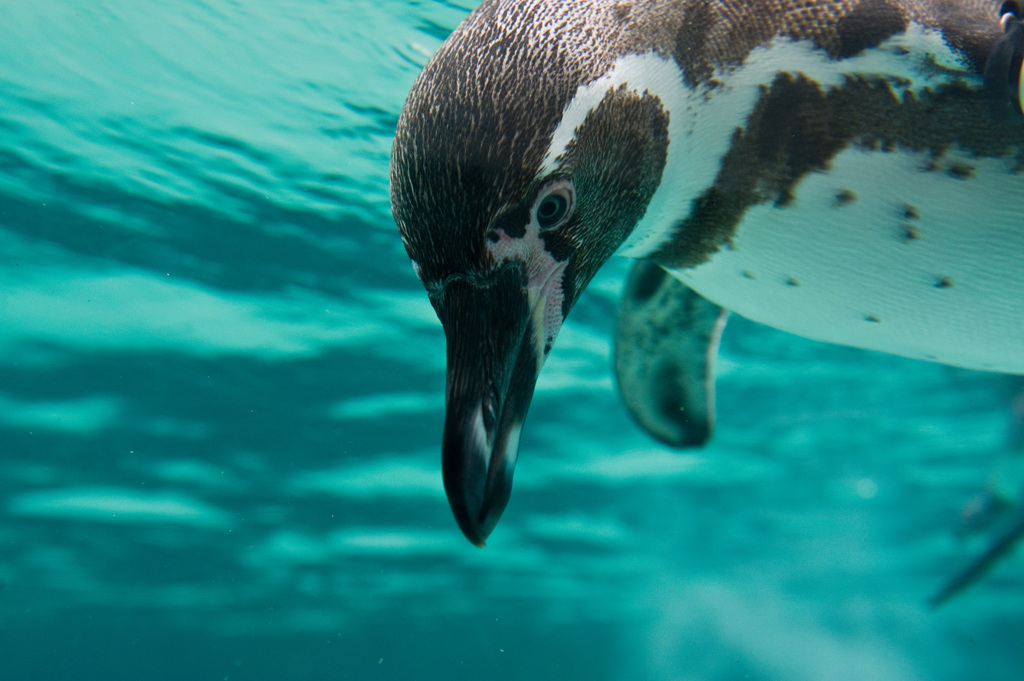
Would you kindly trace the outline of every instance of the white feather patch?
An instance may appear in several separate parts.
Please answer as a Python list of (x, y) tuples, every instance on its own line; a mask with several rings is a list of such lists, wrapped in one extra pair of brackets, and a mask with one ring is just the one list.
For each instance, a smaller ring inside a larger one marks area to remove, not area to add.
[[(700, 266), (673, 272), (682, 281), (712, 301), (753, 320), (809, 338), (978, 369), (1024, 374), (1024, 203), (1024, 176), (1014, 172), (1013, 160), (976, 158), (953, 153), (943, 156), (939, 170), (926, 171), (933, 159), (928, 155), (849, 148), (834, 158), (827, 173), (811, 173), (796, 187), (793, 201), (781, 208), (767, 203), (750, 208), (738, 228), (732, 243)], [(970, 170), (967, 177), (948, 170), (954, 166)]]
[(716, 72), (717, 87), (691, 88), (684, 83), (682, 71), (676, 63), (653, 52), (622, 56), (605, 75), (580, 87), (565, 109), (538, 175), (542, 177), (556, 168), (558, 159), (592, 110), (596, 108), (608, 90), (625, 84), (631, 91), (658, 96), (670, 118), (668, 155), (662, 181), (639, 224), (618, 253), (636, 258), (648, 255), (671, 237), (677, 223), (689, 214), (692, 201), (714, 183), (722, 158), (729, 149), (734, 131), (744, 125), (764, 86), (770, 84), (779, 72), (802, 73), (824, 86), (839, 86), (847, 75), (881, 75), (897, 79), (916, 92), (965, 75), (959, 55), (949, 48), (940, 34), (912, 23), (907, 31), (849, 59), (835, 60), (809, 42), (780, 39), (752, 51), (741, 67)]

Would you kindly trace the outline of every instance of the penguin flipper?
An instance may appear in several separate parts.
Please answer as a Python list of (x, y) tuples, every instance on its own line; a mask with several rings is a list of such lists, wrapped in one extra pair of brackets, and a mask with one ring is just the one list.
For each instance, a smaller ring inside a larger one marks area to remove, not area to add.
[(631, 271), (620, 303), (615, 344), (615, 371), (620, 392), (631, 414), (648, 433), (663, 443), (677, 447), (702, 446), (711, 436), (714, 420), (714, 363), (728, 312), (700, 296), (653, 261), (638, 260)]

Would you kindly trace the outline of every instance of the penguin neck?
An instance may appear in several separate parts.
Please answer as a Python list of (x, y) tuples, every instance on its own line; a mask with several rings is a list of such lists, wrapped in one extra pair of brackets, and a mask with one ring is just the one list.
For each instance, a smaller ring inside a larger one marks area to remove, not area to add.
[(918, 92), (958, 79), (975, 78), (938, 32), (912, 22), (907, 31), (849, 58), (836, 60), (810, 42), (779, 38), (752, 51), (741, 66), (719, 69), (712, 80), (693, 86), (687, 84), (679, 63), (654, 51), (620, 56), (604, 75), (579, 87), (564, 111), (542, 165), (541, 173), (550, 172), (578, 129), (610, 89), (622, 87), (659, 97), (669, 116), (669, 146), (662, 179), (644, 215), (617, 253), (636, 258), (648, 257), (677, 237), (677, 227), (690, 214), (694, 201), (714, 183), (737, 130), (743, 129), (756, 101), (779, 73), (801, 74), (825, 87), (838, 86), (853, 75), (872, 75), (890, 79), (904, 90)]

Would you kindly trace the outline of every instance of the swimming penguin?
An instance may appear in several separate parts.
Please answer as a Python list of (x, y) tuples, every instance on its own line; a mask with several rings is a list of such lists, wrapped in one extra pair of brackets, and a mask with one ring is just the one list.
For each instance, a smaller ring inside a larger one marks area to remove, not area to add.
[[(652, 366), (663, 356), (682, 371), (675, 403), (685, 405), (694, 386), (707, 385), (724, 310), (809, 338), (979, 369), (1024, 374), (1024, 121), (1021, 113), (1022, 9), (1010, 0), (700, 0), (485, 0), (441, 46), (412, 87), (398, 122), (391, 163), (392, 209), (408, 254), (446, 333), (448, 363), (442, 465), (446, 493), (459, 526), (470, 541), (482, 546), (507, 504), (522, 430), (537, 376), (568, 313), (597, 270), (614, 254), (652, 261), (704, 306), (677, 333), (707, 339), (671, 358), (672, 344), (653, 346)], [(633, 324), (665, 324), (661, 305), (641, 306)], [(701, 439), (701, 426), (691, 424), (672, 437)]]

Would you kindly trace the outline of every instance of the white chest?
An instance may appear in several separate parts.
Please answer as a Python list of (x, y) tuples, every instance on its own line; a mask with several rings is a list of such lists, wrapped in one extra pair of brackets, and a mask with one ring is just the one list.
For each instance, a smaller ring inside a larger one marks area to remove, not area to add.
[(850, 149), (835, 158), (828, 173), (811, 174), (797, 186), (794, 200), (785, 207), (762, 205), (749, 210), (738, 228), (731, 249), (724, 249), (702, 265), (673, 273), (709, 299), (748, 318), (810, 338), (973, 368), (1024, 374), (1024, 175), (1014, 173), (1011, 162), (949, 155), (938, 169), (927, 171), (929, 156)]
[[(746, 317), (806, 337), (973, 368), (1024, 374), (1024, 176), (1011, 159), (976, 158), (954, 148), (936, 162), (925, 152), (868, 150), (852, 145), (830, 160), (827, 171), (805, 174), (791, 190), (792, 200), (782, 208), (766, 201), (748, 208), (733, 233), (731, 244), (698, 266), (674, 271), (675, 275), (707, 298)], [(722, 75), (723, 87), (704, 93), (666, 86), (663, 65), (648, 89), (659, 92), (671, 110), (671, 147), (661, 186), (640, 226), (620, 252), (632, 256), (647, 256), (669, 237), (700, 192), (713, 185), (736, 130), (744, 126), (755, 101), (778, 72), (801, 73), (824, 86), (840, 86), (848, 76), (884, 76), (919, 95), (957, 78), (971, 78), (939, 36), (912, 25), (910, 31), (852, 59), (835, 63), (804, 44), (784, 43), (756, 50), (741, 68)]]

